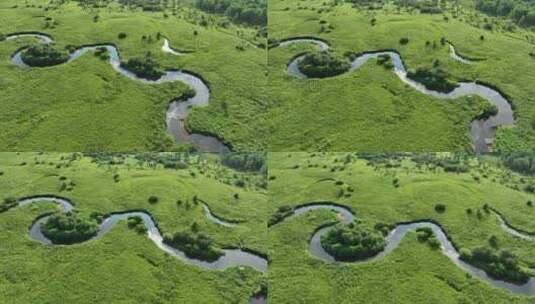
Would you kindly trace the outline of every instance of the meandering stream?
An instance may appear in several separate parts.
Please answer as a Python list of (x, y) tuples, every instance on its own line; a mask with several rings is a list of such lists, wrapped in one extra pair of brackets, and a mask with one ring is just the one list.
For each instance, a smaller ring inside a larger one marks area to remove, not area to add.
[[(147, 236), (158, 248), (177, 258), (186, 263), (208, 269), (219, 270), (237, 266), (248, 266), (262, 272), (267, 272), (267, 260), (262, 257), (240, 249), (223, 249), (224, 255), (214, 262), (208, 262), (188, 257), (181, 251), (168, 245), (163, 242), (163, 237), (155, 221), (149, 213), (141, 211), (126, 212), (114, 213), (105, 218), (101, 224), (97, 235), (91, 240), (100, 238), (107, 233), (120, 221), (126, 220), (130, 217), (135, 216), (139, 216), (147, 229)], [(54, 203), (60, 206), (61, 212), (71, 212), (75, 209), (70, 201), (64, 198), (52, 196), (38, 196), (19, 200), (18, 206), (25, 206), (36, 203)], [(52, 215), (46, 215), (37, 219), (32, 225), (29, 231), (29, 236), (33, 239), (47, 245), (53, 245), (50, 239), (43, 235), (41, 229), (41, 225)], [(213, 215), (206, 205), (204, 205), (205, 211), (210, 214), (209, 219), (213, 221)], [(217, 219), (216, 224), (232, 225)]]
[[(394, 66), (394, 72), (400, 79), (404, 83), (416, 90), (424, 94), (438, 98), (445, 99), (454, 99), (466, 96), (476, 95), (481, 97), (497, 107), (499, 113), (484, 120), (477, 119), (472, 122), (470, 131), (475, 152), (482, 153), (491, 151), (496, 132), (496, 128), (500, 126), (514, 125), (515, 121), (514, 114), (511, 104), (502, 94), (491, 87), (474, 82), (458, 82), (459, 86), (449, 93), (444, 93), (428, 89), (422, 84), (407, 77), (407, 70), (399, 53), (392, 51), (375, 51), (373, 52), (365, 52), (352, 61), (349, 72), (357, 70), (369, 60), (374, 59), (382, 55), (386, 55), (391, 58)], [(296, 38), (282, 41), (277, 46), (284, 47), (292, 44), (303, 43), (315, 44), (320, 51), (326, 51), (330, 49), (329, 44), (322, 40), (311, 38)], [(287, 66), (287, 72), (291, 75), (304, 79), (308, 77), (300, 71), (298, 64), (307, 54), (303, 54), (294, 58)], [(464, 64), (472, 64), (470, 61), (458, 55), (455, 50), (454, 46), (450, 43), (450, 57)]]
[[(84, 46), (77, 49), (69, 55), (68, 63), (75, 60), (86, 53), (101, 48), (105, 48), (109, 56), (109, 62), (113, 69), (120, 74), (133, 80), (146, 84), (158, 84), (178, 81), (184, 83), (193, 89), (196, 95), (186, 100), (173, 100), (169, 105), (166, 115), (167, 132), (178, 142), (189, 142), (198, 147), (199, 150), (205, 152), (229, 152), (230, 148), (214, 136), (196, 133), (189, 133), (185, 126), (185, 121), (187, 118), (191, 107), (204, 106), (208, 105), (210, 96), (210, 90), (206, 83), (199, 77), (189, 72), (174, 70), (169, 70), (157, 80), (148, 80), (137, 76), (133, 73), (121, 67), (121, 62), (118, 50), (114, 45), (107, 44)], [(25, 33), (21, 34), (14, 34), (6, 36), (6, 40), (14, 40), (19, 38), (28, 37), (37, 38), (42, 44), (49, 44), (53, 42), (53, 38), (45, 34), (31, 33)], [(22, 68), (32, 68), (22, 61), (21, 55), (25, 48), (21, 48), (11, 58), (12, 63)], [(164, 39), (164, 43), (162, 47), (162, 51), (175, 55), (182, 55), (184, 54), (170, 48), (168, 39)]]
[[(506, 289), (514, 293), (529, 295), (535, 295), (535, 277), (533, 277), (527, 282), (521, 285), (515, 284), (492, 278), (482, 270), (471, 265), (461, 260), (459, 252), (452, 243), (443, 229), (435, 223), (427, 221), (418, 221), (420, 222), (405, 223), (399, 224), (386, 236), (387, 245), (384, 250), (377, 255), (368, 259), (355, 262), (356, 263), (367, 262), (380, 259), (388, 255), (396, 248), (407, 233), (421, 227), (428, 227), (432, 229), (441, 246), (442, 253), (448, 257), (455, 265), (474, 276), (479, 278), (497, 287)], [(355, 220), (355, 215), (346, 207), (329, 203), (315, 203), (294, 208), (293, 214), (285, 218), (283, 221), (287, 221), (314, 210), (323, 209), (333, 211), (337, 213), (337, 217), (342, 224), (349, 224)], [(334, 227), (328, 226), (318, 229), (313, 235), (309, 244), (309, 250), (312, 255), (326, 262), (347, 263), (345, 262), (337, 262), (334, 257), (325, 251), (321, 244), (321, 237)], [(504, 224), (504, 220), (497, 212), (496, 214), (505, 230), (515, 236), (530, 240), (535, 240), (532, 236), (519, 232)]]

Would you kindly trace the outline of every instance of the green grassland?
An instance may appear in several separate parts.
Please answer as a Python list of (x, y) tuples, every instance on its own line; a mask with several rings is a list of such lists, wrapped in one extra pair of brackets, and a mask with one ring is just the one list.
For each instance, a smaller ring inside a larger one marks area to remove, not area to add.
[[(532, 32), (516, 27), (512, 32), (504, 30), (501, 22), (475, 12), (468, 4), (472, 1), (464, 1), (465, 6), (449, 6), (443, 14), (423, 14), (415, 10), (399, 9), (390, 2), (381, 9), (369, 10), (367, 5), (352, 7), (349, 3), (316, 0), (288, 1), (272, 0), (269, 4), (269, 39), (273, 42), (285, 38), (309, 36), (321, 38), (329, 42), (333, 52), (342, 55), (346, 52), (359, 52), (386, 49), (397, 49), (409, 70), (424, 67), (431, 68), (435, 59), (456, 80), (478, 80), (493, 85), (505, 93), (513, 104), (517, 120), (515, 128), (501, 128), (497, 133), (496, 150), (532, 150), (535, 145), (535, 108), (533, 87), (535, 62), (529, 54), (533, 52)], [(300, 150), (318, 151), (454, 151), (470, 149), (471, 142), (469, 135), (470, 123), (481, 111), (484, 101), (478, 98), (462, 98), (450, 101), (433, 98), (407, 87), (391, 72), (371, 61), (356, 71), (332, 78), (316, 80), (301, 80), (287, 74), (286, 65), (296, 54), (312, 50), (311, 45), (300, 44), (269, 49), (268, 60), (270, 99), (274, 102), (271, 151)], [(469, 65), (452, 60), (449, 56), (449, 46), (440, 44), (442, 36), (452, 42), (460, 54), (469, 58), (485, 59)], [(485, 22), (493, 23), (493, 30), (483, 29)], [(400, 38), (409, 38), (409, 44), (400, 45)]]
[[(99, 157), (96, 162), (92, 157), (71, 154), (1, 153), (0, 158), (0, 190), (3, 198), (48, 194), (55, 194), (72, 200), (76, 210), (86, 215), (94, 211), (104, 213), (142, 209), (152, 214), (163, 233), (189, 229), (194, 222), (221, 247), (241, 247), (263, 253), (267, 252), (265, 219), (268, 211), (263, 174), (238, 172), (222, 165), (214, 155), (193, 155), (188, 158), (181, 157), (188, 167), (183, 169), (166, 169), (145, 157), (140, 162), (131, 156)], [(57, 208), (51, 204), (34, 205), (14, 208), (0, 214), (0, 254), (3, 258), (0, 268), (0, 303), (70, 303), (74, 302), (85, 303), (103, 302), (116, 303), (245, 303), (265, 279), (264, 275), (250, 267), (234, 267), (221, 271), (208, 270), (188, 264), (164, 253), (147, 238), (127, 228), (126, 222), (120, 224), (102, 238), (71, 246), (44, 246), (28, 237), (28, 228), (36, 217)], [(193, 195), (205, 201), (216, 216), (241, 222), (234, 227), (223, 227), (208, 220), (200, 204), (193, 204)], [(159, 198), (159, 203), (149, 205), (148, 198), (153, 195)], [(73, 189), (63, 189), (62, 183), (74, 184)], [(243, 181), (243, 188), (233, 185), (238, 180)], [(176, 200), (182, 200), (184, 204), (178, 205)]]
[[(123, 8), (114, 2), (103, 8), (82, 8), (72, 0), (62, 4), (42, 0), (20, 1), (9, 0), (0, 2), (0, 34), (28, 31), (41, 31), (53, 36), (57, 48), (105, 43), (116, 44), (123, 61), (151, 52), (157, 61), (165, 68), (192, 71), (202, 76), (209, 84), (211, 91), (210, 104), (206, 107), (193, 109), (186, 124), (191, 131), (213, 134), (231, 144), (235, 150), (261, 150), (266, 146), (267, 136), (262, 124), (265, 99), (262, 92), (266, 82), (265, 67), (265, 49), (255, 46), (265, 44), (265, 39), (257, 35), (258, 29), (229, 23), (225, 26), (218, 25), (224, 17), (205, 14), (185, 4), (159, 12), (152, 12)], [(0, 118), (0, 151), (139, 151), (172, 149), (172, 144), (165, 130), (165, 111), (170, 101), (184, 93), (187, 87), (180, 83), (157, 85), (141, 84), (116, 73), (107, 62), (87, 54), (69, 64), (38, 69), (24, 70), (11, 64), (10, 57), (19, 48), (38, 41), (29, 37), (12, 41), (0, 41), (0, 88), (2, 92)], [(167, 37), (175, 49), (191, 52), (184, 56), (176, 56), (162, 52), (163, 37)], [(126, 38), (119, 40), (118, 33), (126, 33)], [(142, 36), (151, 37), (151, 41), (142, 41)], [(203, 17), (207, 25), (200, 26)], [(158, 32), (162, 37), (157, 40)]]
[[(448, 173), (438, 166), (418, 165), (408, 158), (394, 159), (383, 164), (368, 163), (352, 154), (340, 153), (269, 153), (269, 191), (272, 214), (282, 205), (295, 206), (306, 203), (326, 201), (333, 202), (349, 207), (356, 213), (356, 217), (372, 225), (379, 222), (390, 224), (419, 220), (433, 220), (439, 223), (459, 248), (471, 248), (486, 245), (491, 236), (496, 235), (500, 248), (510, 248), (526, 267), (535, 266), (533, 242), (514, 237), (502, 230), (496, 214), (482, 212), (485, 203), (497, 210), (516, 228), (531, 232), (535, 231), (535, 209), (527, 205), (535, 196), (522, 190), (526, 184), (533, 183), (533, 177), (523, 176), (506, 169), (493, 157), (467, 157), (470, 170), (465, 173)], [(336, 221), (333, 212), (318, 210), (278, 224), (269, 228), (269, 253), (271, 262), (269, 276), (270, 300), (276, 303), (533, 303), (533, 297), (516, 295), (504, 289), (498, 289), (479, 279), (469, 276), (441, 253), (417, 241), (415, 233), (409, 233), (392, 253), (379, 260), (342, 266), (323, 262), (312, 256), (308, 250), (308, 242), (317, 227)], [(447, 210), (440, 214), (433, 209), (436, 203), (443, 203)], [(484, 213), (480, 220), (475, 215), (477, 210)], [(396, 178), (400, 182), (397, 188), (393, 183)], [(473, 210), (473, 215), (467, 214), (468, 207)], [(351, 186), (355, 192), (347, 191)]]

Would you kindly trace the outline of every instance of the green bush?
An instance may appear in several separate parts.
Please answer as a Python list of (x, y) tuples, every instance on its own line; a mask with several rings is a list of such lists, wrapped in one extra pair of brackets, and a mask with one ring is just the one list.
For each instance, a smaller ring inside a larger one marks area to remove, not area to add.
[(322, 78), (335, 76), (343, 73), (349, 70), (350, 64), (346, 59), (333, 55), (328, 52), (315, 52), (306, 54), (303, 58), (298, 64), (298, 66), (301, 72), (309, 77), (314, 78)]
[(385, 249), (386, 241), (382, 233), (373, 229), (367, 227), (359, 223), (353, 223), (349, 225), (339, 225), (334, 227), (321, 237), (321, 244), (325, 250), (337, 260), (342, 261), (353, 261), (368, 258), (373, 256)]
[(164, 70), (160, 66), (151, 56), (147, 56), (143, 58), (135, 58), (129, 59), (126, 63), (121, 61), (121, 67), (133, 73), (138, 77), (147, 79), (152, 80), (156, 80), (165, 74)]
[(448, 73), (439, 67), (434, 67), (430, 69), (421, 67), (415, 70), (408, 70), (407, 77), (416, 81), (423, 84), (427, 89), (441, 92), (448, 93), (454, 90), (458, 85), (458, 84), (448, 79), (449, 76)]
[(529, 270), (520, 266), (518, 259), (513, 253), (507, 250), (503, 250), (499, 251), (495, 249), (484, 247), (480, 247), (472, 250), (462, 249), (460, 257), (463, 260), (479, 268), (483, 269), (486, 273), (495, 278), (516, 283), (523, 283), (527, 282), (532, 274)]
[(182, 251), (190, 258), (193, 258), (210, 262), (216, 261), (223, 253), (220, 249), (216, 248), (212, 239), (202, 233), (198, 232), (182, 231), (184, 232), (177, 232), (173, 235), (164, 235), (164, 241), (165, 243)]
[(159, 202), (159, 198), (158, 197), (153, 195), (154, 196), (150, 196), (148, 200), (149, 203), (151, 204), (155, 204)]
[(30, 65), (28, 66), (42, 67), (60, 64), (66, 62), (69, 58), (69, 54), (65, 51), (61, 51), (57, 50), (49, 45), (34, 45), (36, 46), (31, 46), (24, 50), (21, 54), (21, 58), (25, 64)]
[(71, 244), (85, 241), (97, 235), (99, 228), (97, 221), (93, 219), (80, 216), (76, 213), (70, 213), (51, 215), (41, 226), (42, 233), (55, 244)]
[(444, 204), (440, 203), (436, 204), (434, 208), (436, 212), (440, 213), (444, 213), (446, 210), (446, 206)]
[(282, 206), (280, 207), (279, 207), (276, 213), (272, 215), (268, 221), (268, 226), (271, 226), (281, 221), (285, 218), (293, 214), (294, 212), (293, 208), (289, 206)]
[(129, 218), (128, 216), (127, 224), (130, 229), (133, 229), (140, 234), (144, 234), (147, 232), (147, 228), (144, 223), (142, 218), (139, 216), (130, 216)]
[(18, 202), (17, 201), (15, 198), (9, 197), (4, 199), (2, 203), (0, 203), (0, 212), (2, 212), (6, 211), (11, 208), (16, 206)]

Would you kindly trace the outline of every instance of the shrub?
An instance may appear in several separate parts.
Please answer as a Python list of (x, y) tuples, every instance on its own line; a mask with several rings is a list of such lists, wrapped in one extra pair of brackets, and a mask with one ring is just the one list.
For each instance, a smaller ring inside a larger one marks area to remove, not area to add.
[(321, 244), (325, 250), (337, 260), (344, 261), (353, 261), (368, 258), (373, 256), (384, 250), (386, 243), (384, 236), (379, 232), (364, 226), (363, 224), (359, 223), (341, 226), (336, 226), (329, 230), (326, 234), (321, 237)]
[(100, 226), (97, 224), (96, 220), (79, 216), (78, 214), (69, 212), (69, 213), (54, 215), (50, 216), (41, 226), (41, 232), (55, 244), (70, 244), (82, 242), (96, 236)]
[(143, 78), (151, 80), (156, 80), (165, 74), (165, 73), (158, 63), (150, 56), (146, 56), (145, 58), (137, 58), (129, 59), (126, 63), (121, 61), (121, 67), (133, 73), (137, 76)]
[(401, 45), (405, 45), (409, 43), (409, 38), (403, 37), (405, 38), (401, 38), (399, 41), (399, 42)]
[(534, 201), (528, 200), (526, 204), (528, 207), (533, 207), (533, 202)]
[(216, 261), (223, 253), (220, 249), (216, 248), (213, 240), (204, 234), (187, 231), (177, 232), (171, 236), (166, 234), (164, 237), (164, 242), (169, 245), (178, 249), (184, 252), (184, 254), (190, 258), (198, 259), (210, 262)]
[(99, 47), (95, 50), (94, 54), (102, 60), (108, 60), (109, 58), (109, 56), (106, 48), (104, 47)]
[(127, 220), (127, 224), (130, 229), (134, 229), (137, 233), (141, 234), (145, 234), (147, 232), (147, 228), (144, 223), (142, 218), (139, 216), (129, 216)]
[(434, 235), (433, 230), (429, 227), (420, 227), (416, 229), (417, 235), (417, 239), (422, 242), (426, 242), (428, 239)]
[(125, 39), (127, 36), (127, 34), (123, 32), (121, 32), (118, 34), (118, 38), (121, 39)]
[(434, 208), (436, 212), (440, 213), (444, 213), (446, 209), (446, 206), (444, 204), (440, 203), (436, 204)]
[(2, 212), (6, 211), (11, 208), (16, 206), (18, 203), (16, 199), (12, 197), (4, 198), (4, 199), (2, 203), (0, 203), (0, 212)]
[(387, 236), (392, 229), (394, 229), (394, 226), (389, 224), (383, 223), (377, 223), (374, 227), (374, 229), (382, 233), (384, 235), (382, 236)]
[(21, 52), (21, 58), (25, 64), (30, 65), (28, 66), (42, 67), (60, 64), (66, 62), (69, 58), (69, 54), (65, 51), (61, 51), (57, 50), (51, 46), (46, 44), (44, 45), (39, 45), (31, 46), (23, 51)]
[(382, 54), (377, 57), (377, 64), (382, 66), (387, 69), (391, 69), (395, 66), (393, 64), (390, 56), (386, 54)]
[(411, 70), (408, 71), (407, 76), (408, 77), (423, 84), (427, 89), (447, 93), (453, 91), (458, 85), (458, 84), (448, 79), (449, 75), (443, 70), (439, 67), (434, 67), (430, 69), (428, 68), (419, 68), (415, 70), (417, 71)]
[(298, 64), (300, 71), (309, 77), (314, 78), (322, 78), (335, 76), (343, 73), (349, 70), (350, 64), (346, 59), (333, 55), (328, 52), (315, 52), (313, 53), (309, 53), (304, 56), (302, 60), (300, 60)]
[(151, 204), (155, 204), (159, 202), (159, 198), (156, 196), (150, 196), (148, 200), (149, 203)]
[(463, 260), (483, 270), (492, 277), (503, 280), (516, 283), (524, 283), (528, 281), (531, 275), (530, 271), (520, 266), (517, 257), (512, 252), (505, 250), (497, 251), (497, 250), (485, 247), (480, 247), (472, 250), (462, 249), (460, 257)]
[(285, 205), (286, 206), (281, 206), (277, 209), (276, 213), (272, 215), (268, 221), (268, 226), (271, 226), (281, 221), (285, 218), (293, 214), (294, 212), (293, 208)]

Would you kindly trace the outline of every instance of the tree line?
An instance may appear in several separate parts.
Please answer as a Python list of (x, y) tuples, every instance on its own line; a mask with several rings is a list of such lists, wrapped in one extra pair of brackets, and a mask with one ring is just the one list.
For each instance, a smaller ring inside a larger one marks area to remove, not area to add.
[(258, 25), (262, 26), (267, 24), (267, 11), (266, 13), (267, 4), (266, 0), (198, 0), (194, 3), (196, 7), (202, 10), (210, 13), (223, 14), (229, 17), (233, 21), (239, 23), (243, 23), (251, 25)]
[(475, 5), (476, 9), (492, 16), (509, 18), (519, 25), (528, 26), (535, 26), (535, 6), (533, 1), (525, 0), (476, 0)]

